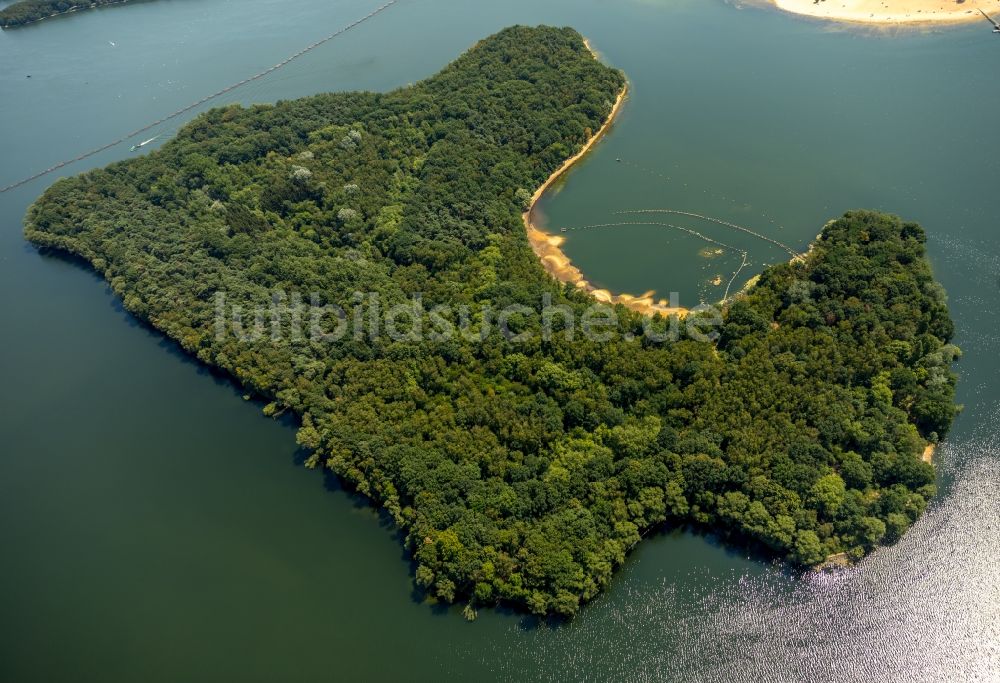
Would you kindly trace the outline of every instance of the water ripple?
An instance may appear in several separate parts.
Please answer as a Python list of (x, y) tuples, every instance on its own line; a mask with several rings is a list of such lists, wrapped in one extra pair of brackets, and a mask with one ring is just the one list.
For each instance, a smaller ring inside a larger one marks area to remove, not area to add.
[(982, 425), (968, 440), (943, 446), (939, 455), (945, 492), (898, 544), (878, 551), (850, 569), (795, 578), (774, 567), (718, 573), (703, 568), (681, 580), (663, 575), (658, 582), (628, 577), (570, 626), (515, 631), (508, 641), (496, 645), (499, 675), (514, 679), (530, 657), (540, 679), (546, 680), (725, 681), (735, 683), (746, 681), (984, 681), (1000, 679), (1000, 466), (1000, 421)]

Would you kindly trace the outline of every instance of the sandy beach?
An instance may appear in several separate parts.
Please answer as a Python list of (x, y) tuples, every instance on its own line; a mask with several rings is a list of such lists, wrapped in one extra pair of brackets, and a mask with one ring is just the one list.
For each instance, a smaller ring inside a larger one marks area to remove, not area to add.
[(824, 19), (849, 22), (885, 25), (901, 24), (982, 22), (985, 30), (989, 30), (989, 25), (978, 9), (982, 10), (1000, 22), (1000, 0), (787, 0), (770, 0), (779, 8), (788, 12)]
[(664, 315), (675, 313), (682, 316), (687, 314), (688, 309), (670, 306), (666, 300), (656, 300), (652, 290), (637, 296), (625, 293), (617, 294), (595, 286), (586, 279), (578, 267), (574, 265), (560, 247), (566, 241), (564, 237), (546, 232), (534, 225), (533, 216), (537, 202), (556, 181), (591, 150), (611, 126), (622, 107), (627, 96), (627, 85), (619, 94), (610, 115), (600, 130), (596, 132), (577, 154), (564, 162), (536, 191), (531, 200), (529, 209), (522, 215), (530, 244), (547, 272), (560, 282), (569, 283), (587, 292), (597, 301), (613, 305), (620, 304), (644, 314), (660, 313)]
[[(547, 272), (560, 282), (569, 283), (587, 292), (597, 301), (613, 305), (620, 304), (644, 314), (660, 313), (664, 315), (677, 314), (684, 317), (689, 310), (681, 307), (670, 307), (667, 301), (655, 299), (653, 290), (639, 295), (612, 293), (606, 289), (598, 288), (588, 281), (561, 249), (565, 239), (561, 236), (548, 233), (535, 226), (533, 219), (536, 204), (549, 188), (576, 163), (585, 156), (610, 128), (620, 112), (628, 94), (627, 84), (619, 94), (606, 121), (577, 154), (564, 162), (536, 191), (532, 197), (528, 209), (523, 216), (529, 242)], [(599, 57), (588, 42), (584, 41), (595, 58)]]

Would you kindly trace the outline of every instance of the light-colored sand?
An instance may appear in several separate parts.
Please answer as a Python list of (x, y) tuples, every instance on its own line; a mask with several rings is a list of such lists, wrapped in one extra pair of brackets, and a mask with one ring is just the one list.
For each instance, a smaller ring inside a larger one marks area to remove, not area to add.
[[(576, 155), (565, 161), (536, 191), (531, 199), (528, 210), (522, 215), (530, 244), (547, 272), (560, 282), (569, 283), (587, 292), (597, 301), (613, 305), (618, 304), (647, 315), (658, 313), (665, 315), (676, 314), (683, 317), (688, 313), (688, 309), (680, 307), (670, 307), (667, 301), (655, 299), (653, 290), (637, 296), (625, 293), (615, 294), (605, 289), (598, 288), (588, 281), (561, 249), (565, 238), (542, 231), (533, 222), (535, 206), (539, 200), (552, 185), (577, 162), (584, 157), (610, 128), (624, 104), (628, 90), (627, 85), (619, 94), (607, 120)], [(588, 42), (584, 41), (595, 58), (599, 57)]]
[(832, 570), (850, 567), (851, 562), (846, 552), (829, 555), (821, 564), (815, 568), (819, 570)]
[(977, 9), (981, 9), (1000, 22), (1000, 0), (966, 0), (959, 2), (951, 0), (771, 0), (778, 8), (793, 13), (831, 20), (884, 25), (903, 24), (982, 22), (984, 30), (990, 30), (989, 25)]
[(933, 463), (933, 459), (935, 452), (936, 448), (936, 444), (928, 444), (925, 449), (922, 455), (922, 460), (927, 463)]

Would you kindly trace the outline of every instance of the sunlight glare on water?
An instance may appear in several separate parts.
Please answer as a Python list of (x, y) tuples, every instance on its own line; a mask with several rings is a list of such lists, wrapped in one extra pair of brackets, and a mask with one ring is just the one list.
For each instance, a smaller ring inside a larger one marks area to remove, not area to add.
[[(1000, 255), (993, 207), (1000, 162), (992, 137), (1000, 94), (994, 83), (1000, 44), (983, 25), (874, 35), (717, 0), (504, 0), (406, 0), (357, 29), (211, 104), (270, 102), (327, 91), (388, 90), (432, 75), (479, 39), (513, 23), (573, 25), (631, 79), (632, 95), (611, 133), (541, 206), (555, 229), (624, 220), (615, 211), (676, 208), (720, 218), (803, 249), (830, 217), (860, 206), (888, 210), (924, 225), (934, 272), (947, 288), (961, 348), (959, 399), (968, 406), (937, 456), (941, 495), (902, 540), (843, 572), (802, 578), (726, 543), (680, 530), (650, 536), (634, 550), (608, 590), (569, 624), (539, 626), (522, 614), (484, 608), (470, 625), (460, 612), (414, 600), (411, 564), (399, 538), (356, 498), (297, 465), (294, 424), (265, 419), (257, 406), (129, 316), (98, 275), (26, 246), (19, 226), (27, 208), (56, 177), (132, 156), (127, 144), (0, 196), (0, 373), (5, 387), (0, 413), (0, 681), (265, 680), (427, 680), (816, 681), (1000, 681), (1000, 361)], [(296, 0), (216, 0), (166, 0), (98, 10), (0, 35), (0, 124), (0, 186), (105, 143), (271, 65), (372, 10), (382, 0)], [(704, 243), (676, 230), (642, 226), (569, 232), (565, 250), (590, 278), (615, 291), (677, 291), (692, 301), (722, 294), (710, 281), (740, 266), (733, 254), (703, 259)], [(750, 253), (750, 275), (786, 256), (778, 248), (713, 222), (671, 220)], [(175, 134), (180, 118), (158, 129), (157, 146)]]
[(702, 573), (681, 584), (665, 578), (656, 588), (644, 585), (619, 602), (612, 619), (581, 620), (564, 629), (539, 629), (537, 655), (548, 680), (560, 680), (569, 669), (582, 680), (604, 680), (610, 660), (620, 680), (665, 680), (750, 682), (804, 680), (847, 681), (957, 680), (992, 681), (1000, 669), (1000, 498), (999, 419), (970, 440), (950, 444), (939, 453), (954, 481), (947, 494), (937, 500), (899, 543), (870, 555), (853, 568), (795, 578), (773, 567), (762, 573)]

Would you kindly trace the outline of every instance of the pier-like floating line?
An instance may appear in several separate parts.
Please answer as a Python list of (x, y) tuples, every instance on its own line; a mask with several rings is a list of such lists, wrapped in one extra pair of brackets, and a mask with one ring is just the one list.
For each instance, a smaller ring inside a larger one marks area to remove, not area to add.
[(210, 101), (250, 83), (258, 80), (282, 68), (291, 62), (352, 29), (382, 12), (400, 0), (390, 0), (363, 17), (306, 47), (265, 70), (206, 96), (194, 103), (184, 107), (102, 146), (68, 160), (62, 161), (42, 171), (0, 189), (0, 194), (7, 192), (69, 165), (96, 155), (182, 115)]
[[(619, 95), (604, 125), (587, 141), (579, 152), (564, 162), (535, 192), (522, 216), (530, 245), (547, 273), (560, 282), (570, 284), (587, 293), (600, 302), (621, 305), (644, 314), (687, 315), (691, 309), (670, 305), (666, 299), (654, 299), (655, 291), (651, 290), (640, 295), (616, 294), (592, 284), (562, 250), (565, 238), (541, 229), (534, 224), (534, 214), (537, 203), (552, 186), (599, 142), (611, 127), (621, 110), (628, 93), (627, 84)], [(671, 209), (647, 209), (615, 212), (619, 214), (662, 213), (686, 216), (719, 224), (748, 234), (783, 249), (795, 259), (802, 259), (804, 255), (783, 243), (744, 226), (701, 214)], [(742, 254), (742, 262), (728, 283), (723, 299), (727, 300), (733, 284), (740, 273), (749, 263), (747, 251), (734, 248), (690, 229), (668, 223), (646, 222), (621, 222), (561, 229), (561, 232), (616, 225), (659, 225), (684, 231)], [(595, 60), (599, 57), (586, 39), (585, 43)]]
[(640, 209), (638, 210), (625, 210), (613, 212), (617, 214), (640, 214), (661, 213), (686, 216), (715, 223), (721, 225), (746, 233), (757, 238), (770, 243), (784, 250), (794, 257), (798, 257), (802, 254), (789, 246), (775, 239), (766, 236), (747, 227), (720, 219), (696, 213), (678, 210), (668, 209)]
[[(561, 230), (566, 231), (575, 231), (611, 227), (636, 226), (655, 226), (666, 227), (681, 231), (708, 242), (738, 253), (742, 255), (742, 262), (729, 281), (721, 301), (728, 299), (732, 285), (740, 273), (749, 263), (747, 250), (737, 248), (705, 235), (695, 230), (671, 223), (639, 221), (624, 221), (618, 222), (595, 224), (565, 228)], [(619, 214), (628, 212), (615, 212)]]
[[(611, 304), (620, 304), (641, 313), (651, 315), (657, 313), (664, 315), (676, 314), (684, 317), (690, 310), (679, 306), (671, 306), (666, 299), (655, 300), (653, 290), (640, 295), (614, 294), (608, 290), (596, 287), (585, 278), (583, 274), (562, 251), (561, 246), (565, 240), (562, 236), (551, 234), (537, 227), (533, 222), (536, 205), (547, 190), (592, 149), (608, 131), (622, 109), (628, 93), (627, 84), (619, 94), (605, 123), (584, 145), (579, 152), (564, 162), (535, 192), (522, 216), (530, 245), (547, 273), (560, 282), (568, 283), (589, 294), (599, 302)], [(585, 43), (596, 60), (597, 56), (590, 44)]]

